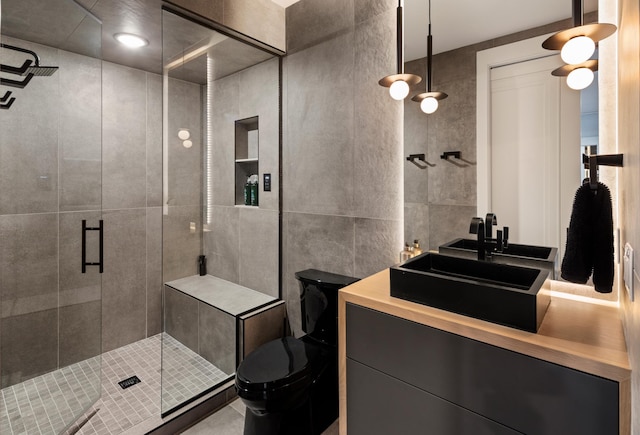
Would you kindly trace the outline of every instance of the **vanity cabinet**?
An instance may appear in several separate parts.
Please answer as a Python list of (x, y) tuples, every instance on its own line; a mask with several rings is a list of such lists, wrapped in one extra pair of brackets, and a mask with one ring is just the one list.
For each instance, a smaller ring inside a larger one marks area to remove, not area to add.
[(618, 382), (570, 368), (354, 304), (346, 303), (346, 389), (347, 431), (348, 435), (403, 433), (454, 434), (595, 434), (616, 434), (620, 432), (620, 386)]

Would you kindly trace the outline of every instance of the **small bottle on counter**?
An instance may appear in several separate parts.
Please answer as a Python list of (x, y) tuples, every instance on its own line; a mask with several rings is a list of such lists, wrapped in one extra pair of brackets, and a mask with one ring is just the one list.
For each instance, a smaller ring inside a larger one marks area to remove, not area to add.
[(244, 186), (244, 204), (247, 205), (251, 205), (251, 189), (250, 178), (247, 178), (247, 180)]
[(408, 243), (405, 243), (405, 247), (404, 248), (400, 253), (400, 262), (404, 262), (414, 256), (413, 249)]
[(414, 240), (413, 249), (413, 256), (415, 256), (419, 255), (423, 253), (423, 251), (420, 247), (418, 238)]

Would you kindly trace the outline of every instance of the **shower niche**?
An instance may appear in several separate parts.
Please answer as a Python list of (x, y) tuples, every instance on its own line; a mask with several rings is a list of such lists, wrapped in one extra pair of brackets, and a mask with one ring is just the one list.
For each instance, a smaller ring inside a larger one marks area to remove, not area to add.
[(259, 206), (259, 185), (258, 181), (259, 167), (259, 116), (252, 117), (235, 121), (235, 190), (236, 194), (235, 205)]

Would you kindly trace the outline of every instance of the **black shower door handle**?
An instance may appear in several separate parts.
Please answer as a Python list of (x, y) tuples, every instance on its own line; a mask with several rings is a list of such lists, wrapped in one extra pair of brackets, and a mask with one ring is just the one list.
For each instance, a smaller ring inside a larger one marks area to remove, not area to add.
[[(104, 231), (103, 220), (99, 221), (99, 227), (87, 227), (87, 223), (86, 220), (82, 220), (82, 270), (81, 268), (82, 273), (86, 273), (86, 266), (99, 266), (99, 273), (103, 273), (104, 260), (103, 253), (103, 237)], [(99, 231), (99, 262), (95, 263), (91, 263), (86, 261), (86, 237), (87, 231)]]

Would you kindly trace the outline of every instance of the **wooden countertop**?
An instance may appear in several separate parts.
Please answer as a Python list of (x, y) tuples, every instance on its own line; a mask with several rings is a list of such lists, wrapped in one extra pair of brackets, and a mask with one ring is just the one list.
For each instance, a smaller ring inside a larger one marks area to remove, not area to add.
[(452, 333), (619, 382), (620, 383), (621, 433), (629, 433), (623, 427), (630, 416), (630, 382), (631, 372), (621, 319), (618, 308), (610, 305), (573, 300), (552, 295), (550, 305), (538, 333), (531, 333), (422, 305), (390, 296), (389, 281), (389, 270), (387, 269), (342, 289), (339, 293), (339, 335), (341, 405), (340, 412), (340, 434), (346, 434), (346, 338), (345, 310), (346, 303), (355, 304)]

